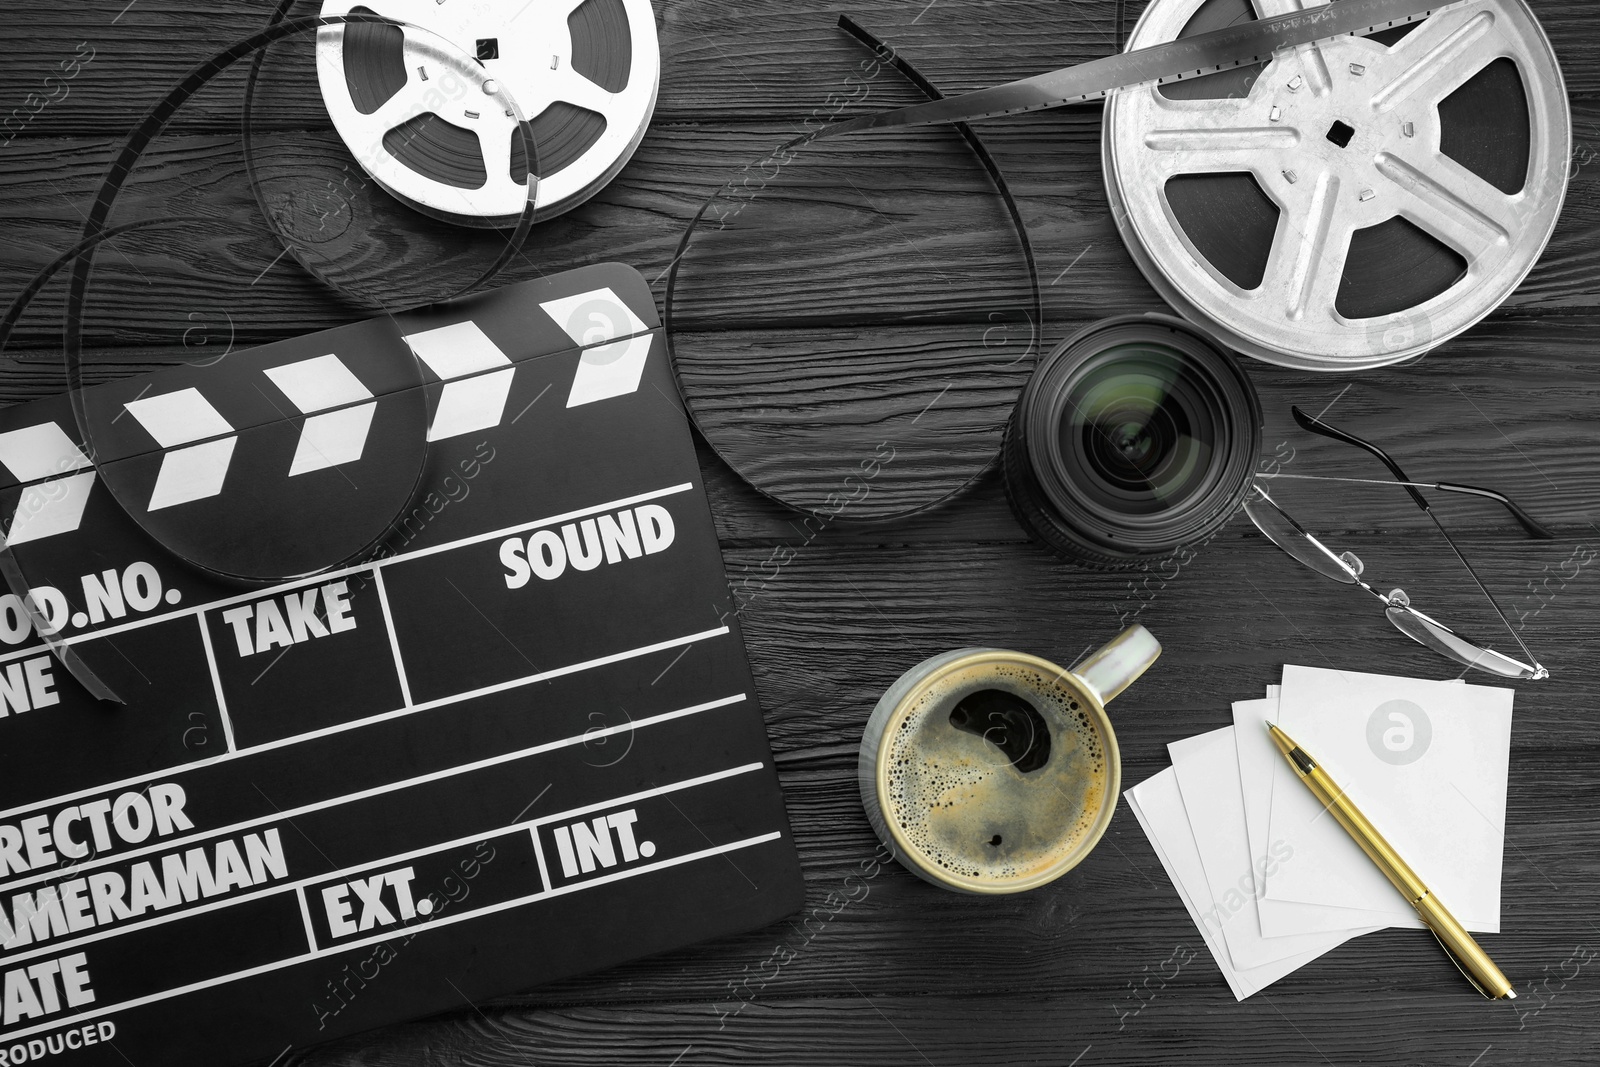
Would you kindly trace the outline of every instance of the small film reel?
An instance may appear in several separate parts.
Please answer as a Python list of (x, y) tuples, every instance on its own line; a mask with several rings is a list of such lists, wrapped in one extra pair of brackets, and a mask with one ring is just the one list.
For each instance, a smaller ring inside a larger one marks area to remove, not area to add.
[[(642, 140), (655, 105), (661, 61), (650, 0), (326, 0), (321, 14), (372, 13), (394, 22), (329, 27), (317, 37), (317, 68), (322, 96), (338, 132), (367, 173), (394, 196), (428, 215), (464, 225), (505, 227), (514, 224), (531, 194), (539, 218), (551, 217), (585, 202), (617, 174)], [(472, 60), (473, 71), (429, 71), (417, 28), (435, 34)], [(502, 93), (517, 101), (522, 111), (496, 105)], [(512, 126), (524, 123), (525, 138), (512, 137)], [(536, 178), (536, 192), (528, 189), (528, 174)], [(524, 143), (537, 146), (530, 161)]]

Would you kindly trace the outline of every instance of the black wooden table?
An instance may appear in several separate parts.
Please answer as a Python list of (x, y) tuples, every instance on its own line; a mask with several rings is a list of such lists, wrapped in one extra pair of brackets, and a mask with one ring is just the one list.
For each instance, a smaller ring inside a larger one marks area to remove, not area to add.
[[(857, 744), (872, 702), (903, 669), (931, 653), (971, 644), (1018, 648), (1066, 662), (1136, 618), (1164, 642), (1163, 659), (1112, 708), (1130, 785), (1167, 766), (1166, 742), (1229, 723), (1230, 701), (1259, 695), (1288, 662), (1444, 678), (1457, 673), (1390, 629), (1368, 599), (1297, 568), (1238, 518), (1181, 569), (1127, 574), (1086, 571), (1057, 560), (1022, 535), (991, 469), (951, 503), (900, 523), (805, 522), (750, 490), (707, 448), (701, 455), (808, 884), (806, 912), (769, 928), (294, 1055), (305, 1064), (812, 1063), (1286, 1064), (1582, 1064), (1600, 1059), (1600, 886), (1596, 879), (1600, 586), (1600, 370), (1596, 370), (1600, 120), (1596, 21), (1579, 0), (1534, 0), (1562, 61), (1573, 111), (1574, 149), (1564, 215), (1539, 265), (1506, 304), (1477, 327), (1406, 367), (1339, 377), (1249, 366), (1265, 403), (1268, 458), (1310, 474), (1371, 477), (1370, 460), (1294, 428), (1287, 407), (1298, 402), (1390, 447), (1415, 476), (1501, 487), (1560, 533), (1557, 542), (1529, 542), (1492, 506), (1441, 500), (1439, 510), (1554, 677), (1517, 687), (1500, 934), (1484, 942), (1523, 994), (1513, 1005), (1475, 998), (1425, 934), (1394, 930), (1350, 942), (1243, 1004), (1235, 1003), (1126, 805), (1092, 858), (1046, 889), (993, 901), (941, 893), (892, 864), (880, 866), (854, 781)], [(795, 492), (825, 494), (871, 440), (895, 439), (908, 458), (876, 499), (938, 495), (981, 468), (1031, 338), (993, 308), (1026, 303), (1025, 272), (990, 185), (949, 132), (929, 131), (816, 155), (763, 179), (745, 221), (762, 237), (686, 258), (675, 325), (686, 372), (719, 435), (749, 468)], [(659, 1), (664, 68), (659, 109), (635, 161), (588, 206), (538, 229), (503, 281), (616, 258), (657, 281), (699, 201), (816, 119), (916, 100), (892, 73), (861, 81), (863, 50), (834, 25), (845, 11), (890, 41), (944, 91), (964, 90), (1108, 53), (1124, 39), (1142, 5), (1112, 0), (773, 2)], [(90, 377), (100, 379), (343, 323), (370, 314), (311, 278), (266, 229), (242, 165), (239, 73), (197, 96), (143, 160), (117, 216), (198, 215), (178, 230), (128, 234), (100, 255), (85, 333)], [(12, 3), (1, 17), (0, 113), (23, 117), (0, 134), (0, 297), (9, 298), (77, 236), (95, 183), (135, 119), (194, 62), (265, 23), (267, 2), (188, 6), (169, 0), (83, 0), (75, 4)], [(981, 132), (1012, 183), (1039, 257), (1047, 344), (1100, 315), (1161, 308), (1113, 228), (1101, 179), (1098, 107), (991, 122)], [(1423, 517), (1392, 488), (1280, 485), (1296, 511), (1439, 616), (1504, 644), (1488, 606)], [(61, 390), (59, 283), (30, 310), (0, 365), (4, 399), (23, 400)], [(493, 247), (417, 221), (370, 270), (401, 298), (439, 292), (437, 274)], [(324, 165), (339, 145), (306, 78), (257, 119), (256, 142), (276, 160)], [(742, 374), (738, 353), (790, 362), (777, 382)], [(281, 221), (329, 209), (287, 199)]]

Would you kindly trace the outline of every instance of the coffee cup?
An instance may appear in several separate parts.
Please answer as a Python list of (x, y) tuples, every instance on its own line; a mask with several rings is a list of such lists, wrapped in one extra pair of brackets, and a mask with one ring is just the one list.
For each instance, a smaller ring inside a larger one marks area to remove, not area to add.
[(1035, 655), (992, 648), (963, 648), (926, 659), (903, 674), (880, 698), (869, 719), (859, 752), (858, 779), (866, 812), (877, 835), (901, 863), (923, 879), (947, 889), (978, 894), (1014, 893), (1043, 886), (1079, 864), (1101, 838), (1112, 818), (1120, 790), (1120, 752), (1104, 705), (1138, 678), (1159, 656), (1160, 644), (1137, 623), (1068, 670)]

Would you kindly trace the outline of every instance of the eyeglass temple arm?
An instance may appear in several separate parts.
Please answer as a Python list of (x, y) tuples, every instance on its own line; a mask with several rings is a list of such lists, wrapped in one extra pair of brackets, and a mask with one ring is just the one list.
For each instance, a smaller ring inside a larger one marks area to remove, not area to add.
[(1531, 537), (1538, 539), (1554, 539), (1556, 535), (1530, 516), (1517, 504), (1502, 494), (1484, 488), (1441, 482), (1434, 485), (1438, 490), (1477, 496), (1494, 500), (1502, 504)]
[[(1290, 411), (1298, 425), (1307, 431), (1359, 447), (1379, 459), (1397, 479), (1403, 482), (1412, 481), (1385, 452), (1373, 444), (1332, 426), (1308, 414), (1297, 406), (1293, 406)], [(1477, 496), (1494, 500), (1505, 506), (1512, 516), (1530, 536), (1539, 539), (1553, 539), (1555, 535), (1525, 512), (1521, 507), (1504, 495), (1484, 488), (1442, 482), (1435, 485), (1438, 490)], [(1420, 509), (1431, 516), (1431, 508), (1416, 487), (1407, 485), (1406, 489)]]
[[(1383, 450), (1364, 440), (1334, 427), (1307, 413), (1297, 406), (1291, 406), (1292, 417), (1302, 429), (1361, 448), (1380, 460), (1400, 482), (1409, 482), (1413, 481)], [(1406, 489), (1418, 507), (1426, 513), (1430, 511), (1429, 505), (1416, 488), (1408, 485)]]

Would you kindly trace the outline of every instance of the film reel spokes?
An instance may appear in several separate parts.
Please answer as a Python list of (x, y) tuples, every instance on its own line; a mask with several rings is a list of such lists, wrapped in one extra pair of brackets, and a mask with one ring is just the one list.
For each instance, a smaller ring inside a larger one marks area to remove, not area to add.
[[(321, 13), (373, 12), (396, 25), (330, 26), (318, 39), (318, 84), (336, 128), (365, 170), (387, 190), (418, 210), (466, 225), (510, 226), (530, 195), (543, 219), (586, 201), (621, 169), (641, 141), (654, 107), (661, 72), (653, 12), (647, 0), (545, 0), (481, 3), (438, 0), (326, 0)], [(419, 67), (417, 51), (437, 51), (418, 30), (435, 35), (472, 59), (476, 70), (463, 93), (435, 83)], [(521, 154), (505, 125), (520, 122), (541, 150), (535, 160)], [(494, 98), (501, 87), (521, 105), (520, 115), (489, 107), (472, 92)], [(530, 172), (538, 182), (536, 192), (527, 188)]]
[[(1240, 351), (1274, 363), (1305, 369), (1359, 369), (1403, 361), (1468, 328), (1501, 303), (1525, 277), (1548, 241), (1564, 196), (1570, 128), (1561, 74), (1542, 31), (1520, 0), (1480, 0), (1435, 14), (1389, 42), (1348, 36), (1278, 54), (1250, 83), (1237, 77), (1213, 87), (1213, 96), (1148, 87), (1118, 94), (1107, 104), (1102, 153), (1117, 225), (1141, 269), (1167, 300)], [(1183, 35), (1226, 0), (1157, 0), (1130, 38), (1130, 48)], [(1478, 144), (1451, 127), (1459, 93), (1491, 95), (1499, 106), (1471, 119)], [(1514, 157), (1526, 142), (1526, 159), (1484, 159), (1491, 152)]]
[[(323, 93), (334, 125), (364, 169), (384, 188), (415, 205), (445, 215), (485, 215), (501, 221), (518, 218), (536, 187), (512, 175), (513, 143), (524, 116), (512, 92), (467, 54), (417, 25), (328, 26), (318, 32), (317, 62), (319, 79), (326, 85), (330, 79), (342, 85), (357, 72), (346, 70), (343, 40), (347, 34), (376, 31), (399, 46), (398, 64), (386, 64), (380, 84), (360, 86), (357, 92)], [(391, 2), (377, 5), (398, 8), (412, 5)]]

